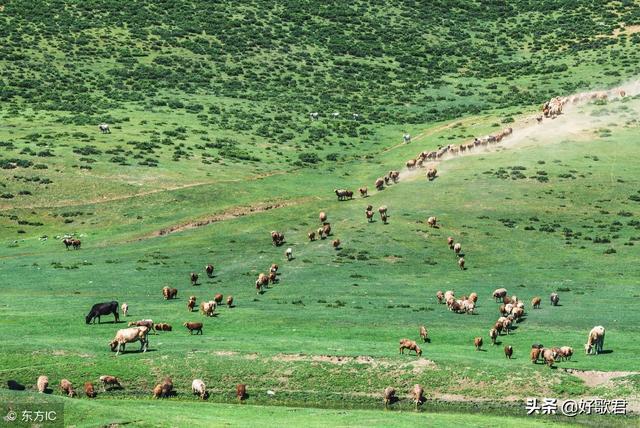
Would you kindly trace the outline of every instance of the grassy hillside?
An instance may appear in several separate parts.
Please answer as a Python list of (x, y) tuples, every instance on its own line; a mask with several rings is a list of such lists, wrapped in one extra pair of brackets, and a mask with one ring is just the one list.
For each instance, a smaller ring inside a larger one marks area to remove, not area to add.
[[(126, 388), (101, 394), (95, 402), (53, 397), (66, 403), (69, 423), (86, 426), (126, 423), (145, 426), (228, 423), (251, 419), (258, 425), (398, 425), (408, 423), (527, 426), (542, 423), (580, 423), (596, 426), (637, 424), (637, 417), (525, 418), (525, 398), (626, 398), (637, 413), (640, 385), (638, 368), (637, 259), (640, 155), (636, 146), (640, 97), (635, 95), (573, 107), (560, 117), (537, 126), (531, 116), (544, 99), (580, 89), (614, 87), (638, 76), (638, 2), (352, 2), (335, 4), (195, 2), (7, 2), (0, 16), (0, 243), (3, 301), (0, 305), (0, 385), (14, 379), (32, 391), (38, 374), (47, 374), (55, 387), (63, 377), (79, 386), (106, 373), (121, 377)], [(175, 330), (150, 336), (150, 351), (113, 356), (107, 345), (122, 324), (84, 325), (84, 317), (93, 303), (111, 300), (130, 304), (128, 321), (147, 318), (172, 324)], [(373, 181), (421, 152), (498, 131), (512, 125), (514, 135), (488, 150), (439, 162), (437, 180), (426, 182), (423, 170), (402, 172), (400, 183), (375, 192)], [(499, 315), (491, 291), (503, 286), (527, 303), (527, 317), (492, 347), (487, 333)], [(576, 355), (550, 369), (527, 358), (532, 342), (573, 347)], [(236, 305), (209, 319), (185, 309), (189, 295), (208, 301), (216, 292), (234, 296)], [(436, 302), (436, 291), (452, 289), (458, 297), (474, 291), (480, 296), (476, 315), (455, 314)], [(398, 355), (398, 339), (417, 338), (421, 323), (431, 332), (422, 357)], [(606, 326), (605, 354), (587, 357), (581, 347), (594, 324)], [(163, 376), (173, 376), (178, 395), (164, 402), (150, 401), (151, 389)], [(272, 263), (280, 264), (280, 281), (258, 296), (252, 283)], [(334, 231), (330, 239), (308, 242), (307, 233), (317, 228), (319, 211), (326, 211)], [(338, 202), (332, 189), (369, 186), (370, 197)], [(428, 402), (415, 414), (406, 394), (415, 383), (423, 384)], [(197, 403), (189, 388), (193, 378), (204, 378), (211, 393), (209, 403)], [(364, 219), (365, 205), (389, 206), (389, 224)], [(467, 269), (460, 270), (445, 241), (449, 235), (462, 244)], [(391, 384), (401, 399), (383, 414), (381, 392)], [(82, 249), (66, 251), (59, 238), (67, 233), (82, 239)], [(204, 335), (191, 337), (181, 325), (186, 321), (204, 321)], [(248, 406), (235, 405), (235, 384), (249, 385)], [(178, 300), (163, 301), (161, 290), (165, 284), (179, 289)], [(285, 247), (271, 246), (271, 230), (285, 232)], [(207, 262), (216, 265), (215, 277), (208, 279), (202, 270)], [(473, 350), (473, 337), (486, 339), (482, 353)], [(549, 293), (559, 292), (561, 306), (548, 305)], [(112, 134), (99, 134), (97, 123), (111, 123)], [(542, 295), (542, 309), (533, 311), (528, 302)], [(200, 272), (200, 285), (190, 286), (189, 272)], [(438, 216), (440, 228), (428, 228), (426, 218)], [(515, 358), (506, 360), (502, 348), (512, 344)], [(288, 263), (282, 252), (290, 246), (296, 258)], [(414, 135), (411, 144), (401, 144), (403, 131)], [(343, 244), (336, 251), (330, 241), (338, 237)], [(0, 397), (20, 397), (3, 390)]]

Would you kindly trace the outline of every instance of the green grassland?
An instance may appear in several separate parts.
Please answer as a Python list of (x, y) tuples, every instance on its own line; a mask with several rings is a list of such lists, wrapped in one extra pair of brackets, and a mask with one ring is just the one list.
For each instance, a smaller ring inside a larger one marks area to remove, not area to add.
[[(580, 423), (594, 426), (638, 424), (637, 417), (525, 418), (523, 400), (528, 397), (576, 398), (594, 396), (639, 402), (638, 315), (639, 168), (637, 96), (578, 107), (531, 137), (517, 140), (543, 99), (584, 89), (613, 87), (638, 76), (638, 34), (619, 30), (640, 23), (638, 2), (377, 2), (339, 4), (194, 2), (100, 2), (24, 2), (8, 2), (0, 15), (0, 145), (0, 268), (4, 301), (0, 302), (0, 385), (14, 379), (32, 392), (0, 392), (0, 399), (31, 396), (37, 376), (47, 373), (54, 387), (64, 377), (78, 386), (105, 373), (121, 377), (125, 388), (100, 394), (96, 400), (49, 397), (65, 403), (68, 424), (91, 426), (128, 423), (136, 426), (237, 425), (248, 419), (257, 425), (370, 426), (417, 424), (481, 426)], [(513, 138), (493, 150), (440, 162), (438, 179), (428, 183), (422, 172), (403, 174), (400, 183), (373, 192), (374, 180), (424, 150), (468, 141), (513, 125)], [(122, 324), (85, 325), (84, 317), (93, 303), (111, 300), (130, 304), (129, 321), (146, 318), (172, 324), (175, 330), (151, 335), (149, 353), (138, 353), (136, 344), (116, 358), (107, 345)], [(488, 331), (499, 314), (490, 292), (503, 286), (527, 303), (527, 316), (497, 347), (489, 345)], [(575, 356), (552, 369), (529, 361), (528, 350), (535, 343), (575, 347)], [(477, 315), (454, 314), (436, 302), (436, 291), (452, 289), (459, 296), (475, 291), (479, 296)], [(216, 292), (234, 296), (236, 304), (210, 319), (186, 310), (187, 297), (210, 300)], [(397, 354), (399, 338), (417, 338), (421, 323), (431, 332), (422, 357)], [(606, 326), (605, 354), (587, 357), (581, 349), (590, 327)], [(273, 263), (280, 263), (280, 281), (258, 296), (252, 282)], [(151, 388), (165, 376), (172, 376), (178, 395), (162, 402), (151, 401)], [(628, 373), (593, 386), (563, 369)], [(318, 227), (318, 211), (326, 211), (333, 230), (331, 239), (309, 242), (305, 235)], [(369, 186), (370, 198), (338, 202), (332, 189)], [(415, 383), (423, 384), (428, 402), (416, 413), (406, 394)], [(365, 221), (364, 207), (389, 206), (389, 224)], [(201, 404), (189, 392), (193, 378), (204, 378), (212, 396)], [(461, 271), (445, 241), (449, 235), (462, 244), (467, 270)], [(400, 401), (384, 412), (380, 392), (390, 384), (397, 389)], [(59, 239), (67, 233), (83, 239), (80, 251), (65, 250)], [(186, 321), (204, 321), (204, 335), (191, 337), (181, 325)], [(248, 384), (248, 404), (236, 405), (235, 384)], [(163, 301), (161, 290), (166, 284), (179, 289), (178, 300)], [(285, 232), (285, 247), (271, 246), (271, 230)], [(160, 236), (161, 229), (211, 222)], [(216, 265), (215, 277), (208, 279), (202, 270), (207, 262)], [(475, 336), (486, 338), (483, 352), (473, 351)], [(542, 309), (532, 311), (527, 302), (542, 295)], [(547, 295), (559, 292), (561, 306), (550, 307)], [(99, 134), (97, 123), (110, 122), (112, 134)], [(512, 344), (515, 358), (506, 360), (501, 348)], [(426, 218), (435, 214), (441, 227), (428, 228)], [(200, 272), (199, 286), (188, 283), (191, 271)], [(403, 131), (415, 136), (411, 144), (400, 144)], [(287, 263), (282, 252), (291, 246), (295, 259)], [(335, 251), (330, 242), (338, 237), (343, 245)], [(308, 119), (313, 110), (322, 113), (319, 121)]]

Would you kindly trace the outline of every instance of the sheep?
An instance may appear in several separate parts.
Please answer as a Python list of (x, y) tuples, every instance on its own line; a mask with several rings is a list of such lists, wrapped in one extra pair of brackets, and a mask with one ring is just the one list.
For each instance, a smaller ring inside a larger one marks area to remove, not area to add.
[(519, 322), (521, 321), (524, 314), (524, 310), (521, 308), (516, 307), (516, 308), (513, 309), (512, 314), (517, 322)]
[(214, 301), (209, 301), (205, 302), (201, 302), (200, 309), (203, 315), (210, 317), (212, 317), (217, 307), (217, 303)]
[(507, 335), (510, 334), (510, 330), (512, 323), (512, 321), (511, 320), (507, 318), (507, 319), (503, 321), (503, 331), (506, 331)]
[(447, 301), (448, 301), (455, 297), (454, 291), (448, 290), (444, 293), (444, 300)]
[(122, 312), (124, 316), (128, 316), (128, 311), (129, 307), (127, 303), (122, 303), (121, 308)]
[(214, 297), (214, 301), (216, 302), (216, 305), (220, 305), (223, 299), (223, 295), (220, 293), (216, 293)]
[(321, 227), (317, 229), (317, 234), (320, 239), (325, 239), (326, 237), (323, 232), (324, 229)]
[(382, 178), (377, 178), (375, 182), (375, 186), (376, 190), (380, 191), (384, 189), (384, 179)]
[(361, 187), (360, 189), (359, 187), (359, 192), (362, 198), (364, 198), (368, 196), (368, 191), (367, 187)]
[(413, 169), (416, 165), (417, 162), (416, 159), (410, 159), (412, 160), (408, 160), (405, 164), (408, 169)]
[(197, 335), (198, 334), (202, 335), (202, 331), (203, 323), (199, 322), (186, 322), (182, 325), (185, 327), (189, 330), (190, 334), (191, 336), (195, 330)]
[(437, 298), (439, 304), (445, 303), (442, 301), (444, 300), (444, 296), (443, 292), (439, 290), (436, 294), (436, 298)]
[(404, 354), (404, 349), (408, 349), (410, 354), (410, 351), (415, 351), (417, 356), (421, 356), (422, 355), (422, 351), (415, 341), (408, 339), (401, 339), (400, 342), (399, 352), (400, 354)]
[(481, 349), (483, 342), (482, 337), (476, 337), (474, 340), (474, 344), (476, 352), (477, 351), (481, 350)]
[(532, 348), (530, 354), (530, 358), (533, 364), (537, 364), (537, 362), (540, 356), (541, 352), (542, 351), (538, 348)]
[(319, 215), (319, 219), (321, 223), (322, 223), (326, 222), (327, 218), (327, 216), (325, 212), (320, 212)]
[(459, 243), (455, 243), (453, 249), (456, 255), (460, 255), (461, 249), (461, 244)]
[(117, 331), (116, 336), (109, 344), (112, 352), (116, 352), (117, 357), (121, 351), (124, 351), (126, 343), (132, 343), (137, 341), (141, 341), (141, 350), (143, 353), (147, 351), (148, 343), (148, 336), (149, 328), (146, 326), (138, 326), (125, 329), (121, 329)]
[(42, 375), (38, 377), (37, 382), (37, 389), (39, 393), (44, 393), (48, 390), (49, 381), (48, 377), (44, 375)]
[(388, 220), (388, 216), (386, 212), (382, 213), (381, 214), (381, 219), (385, 225), (386, 223), (387, 225)]
[(495, 290), (494, 289), (493, 296), (496, 300), (497, 301), (504, 298), (507, 294), (507, 290), (504, 288), (500, 288)]
[(316, 237), (316, 233), (312, 231), (307, 234), (309, 240), (311, 241), (315, 241)]
[(268, 283), (273, 284), (278, 281), (278, 279), (276, 273), (272, 272), (270, 272), (268, 276)]
[(276, 231), (272, 231), (271, 233), (272, 243), (274, 246), (281, 246), (284, 241), (284, 234), (280, 232)]
[(155, 331), (172, 331), (172, 327), (170, 324), (164, 323), (159, 323), (155, 325)]
[(329, 236), (331, 233), (331, 227), (330, 223), (327, 222), (326, 224), (325, 222), (322, 228), (322, 232), (325, 237)]
[(205, 267), (205, 271), (208, 277), (211, 278), (213, 275), (214, 270), (214, 266), (211, 264), (207, 264)]
[(506, 309), (506, 305), (505, 304), (501, 304), (498, 309), (499, 313), (502, 315), (506, 315), (507, 313)]
[(191, 295), (187, 304), (187, 307), (190, 312), (193, 312), (193, 310), (196, 304), (196, 297)]
[(153, 389), (153, 398), (157, 399), (162, 397), (162, 384), (157, 384)]
[(447, 240), (447, 244), (451, 250), (452, 248), (453, 250), (454, 239), (452, 237), (448, 237)]
[(334, 192), (338, 198), (339, 202), (340, 201), (353, 198), (353, 192), (349, 190), (343, 189), (334, 189)]
[(66, 379), (62, 379), (60, 382), (60, 388), (62, 392), (66, 394), (70, 397), (72, 398), (76, 396), (76, 393), (71, 382), (70, 381)]
[(84, 387), (85, 395), (90, 398), (95, 398), (97, 394), (92, 383), (90, 382), (85, 382)]
[(550, 296), (550, 301), (552, 306), (557, 306), (559, 301), (559, 297), (557, 293), (553, 292)]
[(505, 357), (509, 359), (511, 359), (512, 358), (513, 350), (512, 346), (505, 346), (504, 349)]
[[(389, 172), (389, 176), (393, 181), (394, 183), (398, 183), (400, 174), (400, 172), (395, 170)], [(420, 166), (422, 162), (423, 161), (419, 161)]]
[(542, 356), (544, 361), (550, 368), (553, 367), (554, 361), (555, 363), (556, 354), (553, 350), (549, 349), (543, 349), (542, 352)]
[(341, 242), (339, 239), (336, 239), (332, 241), (332, 245), (334, 249), (338, 250), (340, 246)]
[(432, 181), (436, 178), (437, 174), (437, 169), (435, 168), (429, 168), (426, 174), (426, 176), (429, 181)]
[(432, 228), (438, 227), (437, 226), (437, 218), (433, 216), (432, 216), (427, 219), (427, 224)]
[(192, 383), (192, 392), (194, 395), (198, 395), (202, 400), (206, 400), (208, 397), (208, 393), (206, 390), (206, 386), (204, 382), (200, 379), (195, 379)]
[(234, 299), (233, 297), (234, 296), (228, 295), (226, 302), (228, 308), (232, 308), (233, 307), (233, 303)]
[(391, 387), (386, 387), (383, 393), (383, 399), (385, 406), (386, 407), (394, 401), (396, 397), (395, 396), (395, 389)]
[(462, 257), (458, 259), (458, 264), (461, 270), (465, 270), (465, 259)]
[(237, 397), (239, 401), (243, 401), (246, 397), (246, 384), (237, 384), (236, 389), (236, 397)]
[(169, 397), (173, 392), (173, 386), (174, 386), (171, 378), (170, 377), (166, 377), (161, 385), (161, 393), (163, 398)]
[(101, 375), (99, 379), (103, 386), (103, 391), (107, 392), (106, 391), (106, 387), (107, 385), (112, 386), (117, 386), (118, 388), (122, 388), (122, 387), (118, 378), (114, 376), (106, 375)]
[(499, 336), (500, 335), (503, 329), (503, 323), (501, 322), (497, 322), (494, 324), (494, 328), (497, 332)]
[(563, 359), (570, 360), (572, 360), (571, 359), (573, 352), (573, 347), (563, 346), (559, 348), (562, 355)]
[(128, 323), (128, 327), (146, 327), (149, 331), (153, 331), (154, 329), (154, 324), (153, 320), (149, 319), (144, 319), (146, 320), (140, 320)]
[(496, 340), (498, 336), (498, 332), (497, 329), (493, 328), (489, 331), (489, 336), (493, 345), (496, 345)]
[[(165, 300), (175, 299), (177, 296), (178, 290), (175, 288), (173, 288), (166, 286), (162, 288), (162, 293)], [(196, 280), (197, 282), (197, 277)]]
[(421, 338), (424, 342), (428, 342), (428, 331), (424, 325), (421, 325), (419, 329), (419, 334)]
[(292, 248), (290, 247), (285, 251), (285, 255), (288, 261), (291, 261), (293, 258), (292, 252)]
[(418, 384), (415, 384), (411, 392), (412, 397), (417, 409), (419, 405), (423, 403), (424, 399), (423, 394), (424, 390), (422, 386)]
[(618, 93), (620, 97), (620, 98), (624, 98), (626, 95), (626, 91), (621, 89), (620, 89)]
[(368, 210), (364, 212), (369, 223), (373, 222), (373, 219), (374, 215), (373, 211)]
[(468, 300), (462, 300), (462, 304), (461, 305), (463, 310), (468, 314), (473, 314), (475, 309), (475, 305), (472, 301)]
[(594, 350), (596, 355), (602, 352), (605, 336), (605, 328), (602, 326), (595, 326), (589, 333), (587, 342), (584, 346), (586, 355), (592, 354), (592, 350)]

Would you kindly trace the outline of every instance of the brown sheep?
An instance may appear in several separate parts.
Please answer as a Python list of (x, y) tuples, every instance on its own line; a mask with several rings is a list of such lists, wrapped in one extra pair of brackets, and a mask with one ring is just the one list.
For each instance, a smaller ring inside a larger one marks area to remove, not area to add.
[(506, 309), (506, 305), (503, 303), (502, 305), (501, 303), (498, 309), (498, 310), (501, 315), (505, 315), (507, 314)]
[(498, 288), (500, 289), (496, 289), (493, 293), (493, 297), (498, 301), (504, 298), (507, 294), (507, 290), (504, 288)]
[(572, 355), (573, 353), (573, 349), (572, 347), (564, 346), (560, 348), (560, 351), (563, 359), (567, 360), (571, 360)]
[(381, 218), (384, 224), (387, 224), (388, 222), (388, 216), (386, 212), (385, 212), (381, 214)]
[(399, 353), (402, 354), (404, 353), (404, 349), (408, 349), (410, 354), (410, 351), (415, 351), (417, 356), (421, 356), (422, 352), (420, 348), (415, 341), (408, 339), (401, 339), (400, 342)]
[(531, 360), (533, 364), (537, 364), (537, 362), (540, 356), (541, 351), (539, 348), (535, 348), (535, 347), (531, 349), (530, 356)]
[(454, 241), (455, 240), (451, 237), (448, 237), (447, 239), (447, 243), (450, 249), (453, 249)]
[(453, 247), (453, 249), (456, 255), (459, 255), (461, 251), (461, 244), (459, 243), (455, 243)]
[(272, 243), (275, 246), (279, 246), (283, 244), (284, 240), (284, 234), (280, 232), (276, 231), (272, 231), (271, 233)]
[(412, 159), (408, 161), (407, 160), (406, 164), (405, 164), (408, 169), (411, 169), (415, 167), (417, 162), (416, 159)]
[(341, 242), (339, 239), (336, 239), (332, 241), (332, 245), (334, 249), (338, 250), (340, 246)]
[(395, 396), (395, 389), (391, 387), (386, 387), (383, 393), (383, 400), (386, 408), (389, 404), (392, 404), (396, 397)]
[(329, 236), (331, 233), (331, 227), (330, 223), (325, 223), (322, 228), (322, 232), (325, 237)]
[(419, 334), (421, 338), (424, 342), (427, 342), (429, 340), (428, 337), (428, 331), (424, 325), (421, 325), (419, 329)]
[(319, 219), (321, 223), (322, 223), (326, 222), (327, 218), (327, 216), (325, 212), (320, 212), (319, 215)]
[(236, 397), (237, 397), (239, 401), (243, 401), (246, 397), (246, 384), (238, 384), (236, 387)]
[(220, 293), (216, 293), (214, 297), (214, 301), (215, 301), (217, 305), (220, 305), (223, 300), (223, 295)]
[(47, 376), (42, 375), (38, 377), (37, 382), (37, 388), (39, 393), (44, 393), (48, 390), (49, 380)]
[(270, 272), (268, 276), (268, 282), (271, 284), (275, 284), (278, 280), (276, 273), (272, 272)]
[(107, 391), (106, 390), (107, 385), (112, 386), (110, 387), (117, 386), (118, 388), (122, 388), (122, 387), (118, 378), (114, 376), (106, 375), (102, 375), (104, 376), (100, 376), (99, 380), (100, 380), (103, 386), (103, 391)]
[(62, 379), (60, 383), (60, 388), (62, 392), (66, 394), (70, 397), (75, 397), (76, 393), (71, 382), (66, 379)]
[(438, 227), (437, 226), (437, 218), (433, 216), (432, 216), (427, 219), (427, 224), (432, 228)]
[(128, 327), (146, 327), (149, 331), (153, 331), (154, 329), (154, 324), (153, 320), (149, 319), (144, 319), (146, 320), (140, 320), (128, 323)]
[(90, 398), (95, 398), (97, 394), (92, 383), (90, 382), (86, 382), (84, 385), (84, 387), (85, 395)]
[(439, 290), (436, 295), (439, 304), (443, 304), (444, 302), (444, 296), (443, 292)]
[(196, 298), (195, 296), (191, 296), (187, 304), (187, 307), (190, 312), (193, 312), (193, 310), (196, 304)]
[(477, 337), (474, 340), (474, 344), (476, 352), (477, 351), (481, 350), (481, 349), (483, 342), (482, 338), (481, 337)]
[(233, 297), (234, 296), (228, 295), (226, 302), (228, 308), (232, 308), (233, 306), (233, 301), (234, 301)]
[(214, 270), (214, 266), (211, 264), (209, 264), (205, 266), (205, 271), (208, 277), (211, 278), (213, 275)]
[(429, 168), (426, 174), (426, 176), (429, 181), (433, 181), (436, 178), (437, 174), (437, 170), (434, 168)]
[(206, 316), (210, 317), (214, 316), (214, 313), (217, 307), (217, 303), (214, 301), (206, 301), (201, 303), (200, 308), (201, 313)]
[(172, 327), (170, 324), (164, 323), (159, 323), (155, 325), (155, 331), (172, 331)]
[(162, 385), (162, 396), (165, 398), (170, 396), (173, 392), (173, 388), (174, 386), (171, 378), (170, 377), (166, 377), (163, 382)]
[(512, 346), (505, 346), (504, 349), (505, 357), (509, 359), (511, 359), (512, 358), (513, 350)]
[(199, 322), (186, 322), (182, 325), (185, 327), (189, 330), (190, 334), (192, 335), (194, 331), (198, 334), (202, 335), (202, 331), (203, 323)]
[(458, 259), (458, 264), (461, 270), (465, 270), (465, 259), (462, 257)]
[(494, 324), (494, 328), (498, 333), (499, 336), (503, 329), (503, 323), (501, 322), (497, 322)]
[(373, 211), (367, 210), (369, 211), (365, 211), (366, 219), (367, 217), (368, 222), (373, 222), (373, 219), (374, 215)]
[(418, 384), (415, 384), (411, 391), (412, 398), (415, 403), (416, 407), (416, 408), (424, 402), (424, 399), (423, 394), (424, 390), (422, 386)]
[(153, 398), (157, 399), (161, 398), (162, 394), (162, 384), (157, 384), (153, 389)]
[(384, 179), (382, 178), (377, 178), (375, 182), (375, 186), (378, 191), (380, 191), (384, 189)]
[(194, 272), (193, 271), (190, 275), (190, 281), (193, 286), (197, 285), (198, 278), (198, 274)]
[(541, 302), (541, 298), (539, 297), (534, 297), (531, 302), (531, 304), (533, 309), (539, 309), (540, 307)]
[(489, 334), (491, 341), (493, 345), (496, 345), (496, 340), (498, 336), (498, 332), (497, 329), (493, 328), (489, 331)]
[(165, 300), (175, 299), (177, 296), (178, 290), (175, 288), (173, 288), (166, 286), (162, 288), (162, 293)]
[(555, 361), (555, 357), (554, 355), (555, 353), (550, 349), (544, 349), (542, 352), (542, 356), (544, 360), (545, 364), (546, 364), (551, 368), (552, 368)]
[(368, 196), (368, 191), (367, 187), (363, 187), (359, 188), (359, 190), (360, 196), (364, 198)]
[(471, 302), (476, 303), (478, 298), (478, 297), (477, 293), (473, 292), (469, 295), (469, 296), (468, 300), (473, 301)]
[(315, 241), (316, 237), (316, 233), (312, 231), (313, 232), (309, 232), (307, 236), (310, 241)]

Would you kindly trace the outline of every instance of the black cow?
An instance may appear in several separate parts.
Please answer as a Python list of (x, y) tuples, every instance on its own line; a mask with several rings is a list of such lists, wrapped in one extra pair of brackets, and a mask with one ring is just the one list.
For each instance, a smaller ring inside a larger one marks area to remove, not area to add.
[(119, 317), (118, 308), (119, 306), (117, 301), (112, 301), (110, 302), (100, 303), (93, 305), (89, 313), (86, 317), (86, 324), (95, 323), (95, 318), (98, 318), (98, 322), (100, 323), (100, 316), (103, 315), (113, 314), (115, 318), (115, 323), (119, 322)]

